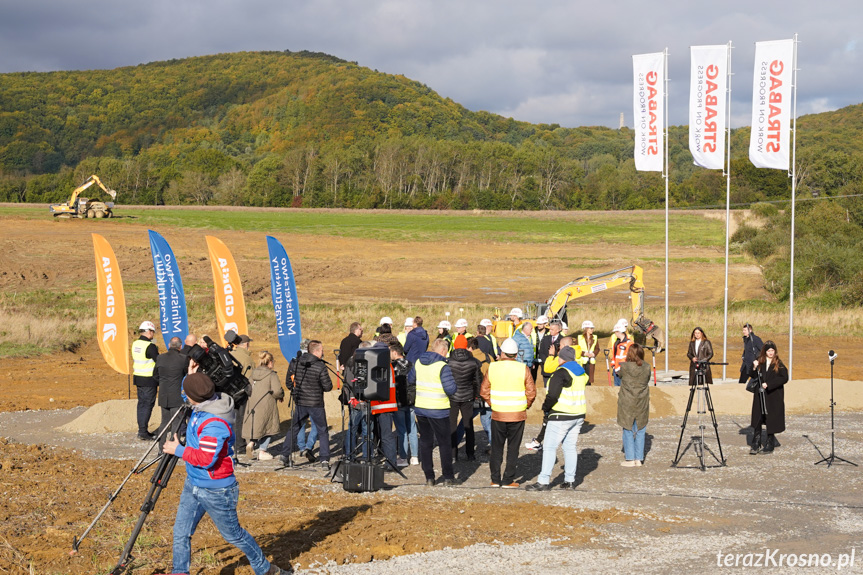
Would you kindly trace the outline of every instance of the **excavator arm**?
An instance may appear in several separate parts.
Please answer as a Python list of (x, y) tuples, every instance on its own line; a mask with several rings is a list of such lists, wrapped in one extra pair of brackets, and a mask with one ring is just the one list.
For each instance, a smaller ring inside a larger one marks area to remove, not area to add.
[(79, 195), (94, 184), (98, 185), (103, 191), (113, 199), (116, 199), (116, 191), (107, 189), (95, 173), (89, 177), (82, 185), (73, 190), (68, 205), (73, 207)]
[(627, 284), (631, 292), (630, 297), (632, 309), (632, 318), (631, 323), (642, 333), (655, 339), (655, 349), (665, 349), (665, 333), (649, 319), (644, 317), (644, 296), (643, 269), (639, 266), (632, 266), (595, 275), (577, 278), (557, 290), (546, 303), (546, 314), (549, 318), (556, 317), (560, 318), (569, 302), (573, 300)]

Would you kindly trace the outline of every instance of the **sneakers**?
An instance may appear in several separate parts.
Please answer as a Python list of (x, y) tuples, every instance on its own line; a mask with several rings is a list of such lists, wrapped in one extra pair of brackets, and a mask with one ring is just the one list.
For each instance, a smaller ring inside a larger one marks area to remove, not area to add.
[(445, 478), (441, 483), (442, 486), (447, 487), (452, 487), (458, 485), (459, 483), (456, 479), (452, 478)]
[(308, 463), (313, 463), (316, 461), (316, 457), (315, 457), (310, 449), (305, 449), (299, 454), (302, 456), (306, 457), (306, 459), (310, 462)]
[(282, 569), (274, 564), (271, 564), (270, 568), (265, 575), (290, 575), (294, 573), (293, 568), (289, 565), (287, 570)]
[(520, 486), (520, 484), (516, 482), (512, 482), (512, 483), (504, 485), (500, 485), (502, 489), (518, 489)]
[(499, 483), (492, 481), (490, 485), (491, 488), (500, 488), (500, 483)]
[(273, 455), (272, 455), (266, 451), (259, 451), (258, 454), (257, 459), (260, 461), (269, 461), (274, 459)]
[(407, 467), (409, 464), (408, 460), (401, 458), (397, 458), (396, 461), (396, 467), (402, 468), (403, 467)]
[(410, 460), (410, 465), (413, 466), (419, 465), (419, 461), (418, 457), (411, 457)]
[(433, 478), (430, 478), (426, 479), (426, 485), (429, 487), (434, 487), (435, 485), (435, 479)]
[(145, 434), (139, 433), (138, 435), (138, 439), (142, 441), (151, 441), (155, 440), (156, 436), (153, 434), (148, 432)]
[(566, 490), (575, 490), (576, 486), (575, 482), (565, 482), (561, 485), (561, 489)]
[(325, 471), (329, 472), (331, 467), (330, 466), (330, 462), (328, 461), (321, 461), (319, 465), (321, 466), (319, 467)]
[(636, 467), (637, 465), (636, 460), (626, 460), (622, 462), (621, 461), (620, 466), (625, 467)]
[(292, 455), (290, 456), (284, 455), (280, 455), (279, 460), (284, 466), (289, 467), (293, 467), (295, 464), (295, 462)]
[(542, 484), (537, 482), (537, 483), (532, 484), (525, 487), (525, 491), (547, 491), (551, 490), (550, 484)]
[(542, 448), (542, 444), (535, 439), (534, 439), (529, 442), (525, 443), (524, 447), (528, 450), (533, 451), (537, 451), (541, 449)]

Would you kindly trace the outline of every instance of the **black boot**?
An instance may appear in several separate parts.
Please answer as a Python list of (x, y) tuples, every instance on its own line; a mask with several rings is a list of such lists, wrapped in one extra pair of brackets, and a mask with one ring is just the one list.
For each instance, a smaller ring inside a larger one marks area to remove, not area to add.
[(761, 429), (757, 429), (754, 433), (751, 445), (751, 448), (749, 453), (753, 455), (758, 453), (761, 449), (761, 437), (762, 433)]
[(772, 453), (775, 447), (775, 438), (773, 434), (768, 434), (766, 439), (765, 444), (761, 452), (761, 453), (765, 454)]

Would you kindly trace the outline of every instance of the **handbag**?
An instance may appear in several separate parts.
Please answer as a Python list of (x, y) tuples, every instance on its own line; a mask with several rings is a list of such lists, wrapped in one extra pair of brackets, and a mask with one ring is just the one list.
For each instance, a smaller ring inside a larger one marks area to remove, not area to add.
[(756, 376), (748, 381), (745, 388), (748, 392), (752, 393), (756, 393), (761, 387), (760, 374), (756, 373)]

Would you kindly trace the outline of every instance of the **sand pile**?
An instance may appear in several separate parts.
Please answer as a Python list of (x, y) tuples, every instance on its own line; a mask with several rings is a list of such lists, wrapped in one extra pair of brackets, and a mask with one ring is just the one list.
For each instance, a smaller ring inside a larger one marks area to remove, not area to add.
[[(137, 421), (136, 414), (137, 400), (111, 400), (99, 403), (91, 407), (76, 419), (64, 425), (57, 428), (58, 431), (72, 433), (137, 432)], [(152, 433), (159, 427), (160, 417), (160, 409), (156, 405), (151, 416), (149, 429)]]

